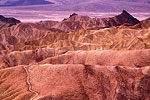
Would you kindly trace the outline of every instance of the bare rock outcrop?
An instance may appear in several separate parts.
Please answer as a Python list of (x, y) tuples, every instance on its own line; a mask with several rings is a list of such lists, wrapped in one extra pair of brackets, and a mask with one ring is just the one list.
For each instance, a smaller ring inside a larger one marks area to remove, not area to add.
[(7, 18), (1, 15), (0, 16), (0, 29), (12, 26), (17, 24), (21, 22), (20, 21), (14, 18)]
[(130, 25), (134, 25), (139, 23), (140, 21), (135, 18), (126, 11), (124, 9), (121, 14), (114, 17), (106, 18), (91, 18), (87, 16), (81, 16), (77, 14), (73, 13), (75, 14), (69, 15), (71, 16), (67, 19), (66, 19), (58, 24), (54, 25), (53, 27), (57, 29), (59, 29), (63, 31), (67, 32), (83, 29), (98, 29), (115, 26), (119, 26), (125, 24)]
[(140, 28), (146, 29), (150, 28), (150, 18), (147, 19), (142, 21), (138, 24), (130, 27), (135, 28), (137, 28), (135, 29)]

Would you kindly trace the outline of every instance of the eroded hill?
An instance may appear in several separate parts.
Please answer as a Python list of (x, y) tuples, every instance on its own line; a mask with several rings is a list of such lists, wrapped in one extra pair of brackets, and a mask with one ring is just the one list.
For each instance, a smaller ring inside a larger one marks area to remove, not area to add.
[(124, 11), (120, 15), (110, 18), (105, 18), (101, 19), (97, 18), (91, 18), (87, 16), (80, 16), (76, 14), (71, 15), (69, 18), (60, 22), (54, 21), (50, 21), (34, 23), (22, 23), (0, 30), (0, 99), (3, 100), (146, 100), (150, 99), (149, 87), (150, 81), (149, 82), (150, 76), (150, 28), (149, 19), (140, 22), (135, 18), (131, 16), (128, 12)]
[(22, 22), (20, 22), (20, 21), (14, 18), (7, 18), (1, 15), (0, 16), (0, 29), (8, 27), (15, 25)]

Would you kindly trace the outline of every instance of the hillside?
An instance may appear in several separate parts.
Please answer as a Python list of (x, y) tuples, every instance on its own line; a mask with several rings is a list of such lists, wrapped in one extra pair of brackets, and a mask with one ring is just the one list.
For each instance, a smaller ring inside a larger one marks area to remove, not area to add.
[(91, 18), (87, 16), (79, 15), (74, 13), (68, 18), (61, 21), (43, 21), (36, 23), (19, 23), (10, 27), (0, 29), (0, 100), (150, 100), (149, 86), (150, 82), (150, 75), (150, 28), (149, 19), (142, 20), (141, 22), (126, 11), (122, 11), (122, 13), (116, 16), (107, 18)]
[(68, 18), (63, 20), (63, 21), (53, 24), (47, 25), (48, 23), (52, 23), (51, 21), (49, 22), (48, 21), (44, 22), (44, 21), (37, 24), (40, 25), (45, 26), (57, 29), (61, 30), (65, 32), (76, 31), (76, 30), (85, 29), (85, 30), (88, 29), (95, 29), (106, 28), (114, 26), (119, 26), (124, 24), (129, 25), (134, 25), (140, 22), (138, 21), (140, 20), (138, 20), (128, 13), (127, 11), (123, 10), (122, 13), (116, 16), (107, 18), (91, 18), (87, 16), (82, 16), (75, 13), (74, 13)]
[(14, 18), (7, 18), (1, 15), (0, 16), (0, 29), (7, 27), (9, 27), (17, 24), (21, 22), (20, 21)]

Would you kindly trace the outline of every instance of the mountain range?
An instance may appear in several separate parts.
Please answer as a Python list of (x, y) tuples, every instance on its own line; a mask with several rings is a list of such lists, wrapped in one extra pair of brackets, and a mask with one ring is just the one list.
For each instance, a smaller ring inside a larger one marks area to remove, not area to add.
[(0, 0), (0, 6), (6, 6), (4, 7), (9, 6), (19, 6), (32, 5), (37, 5), (50, 4), (54, 4), (52, 2), (43, 0)]
[[(12, 6), (11, 8), (21, 9), (26, 10), (43, 10), (50, 11), (48, 10), (55, 11), (92, 11), (90, 12), (94, 11), (105, 12), (105, 11), (110, 12), (119, 12), (124, 9), (125, 9), (131, 12), (149, 12), (150, 10), (150, 5), (149, 7), (150, 1), (150, 0), (0, 0), (0, 4), (1, 8), (3, 6), (7, 7), (8, 6)], [(25, 6), (23, 7), (19, 7), (17, 6)], [(26, 5), (30, 5), (30, 6), (28, 6)], [(31, 6), (31, 5), (35, 5), (33, 6)]]
[(29, 22), (25, 23), (13, 18), (7, 18), (3, 16), (0, 16), (0, 22), (10, 24), (12, 24), (5, 27), (1, 26), (0, 33), (0, 100), (149, 100), (150, 98), (150, 24), (150, 18), (140, 21), (124, 10), (121, 13), (114, 17), (100, 18), (93, 18), (75, 13), (72, 14), (67, 18), (61, 21), (51, 21)]

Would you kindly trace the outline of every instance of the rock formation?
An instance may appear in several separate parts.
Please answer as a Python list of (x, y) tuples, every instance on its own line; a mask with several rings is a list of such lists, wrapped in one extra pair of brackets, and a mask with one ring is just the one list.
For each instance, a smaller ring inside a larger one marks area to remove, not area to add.
[(131, 25), (135, 25), (135, 24), (139, 23), (139, 20), (138, 20), (129, 14), (127, 11), (123, 10), (123, 12), (119, 15), (114, 17), (106, 18), (91, 18), (87, 16), (81, 16), (77, 14), (73, 14), (67, 19), (66, 19), (60, 23), (54, 26), (53, 27), (61, 30), (67, 32), (76, 30), (85, 29), (97, 29), (115, 26), (119, 26), (125, 24)]
[(7, 27), (9, 27), (17, 24), (21, 22), (20, 21), (14, 18), (5, 18), (4, 16), (0, 15), (0, 29)]
[(141, 28), (146, 29), (150, 28), (149, 25), (150, 27), (150, 18), (147, 19), (140, 22), (140, 23), (130, 27), (137, 28)]
[(109, 18), (91, 18), (87, 16), (81, 16), (74, 13), (67, 19), (60, 22), (56, 21), (43, 21), (36, 23), (19, 23), (10, 27), (7, 27), (0, 30), (0, 100), (149, 100), (150, 98), (149, 86), (150, 82), (150, 29), (149, 18), (140, 22), (124, 10), (121, 15)]

